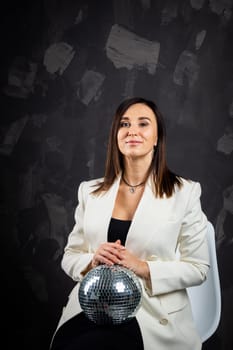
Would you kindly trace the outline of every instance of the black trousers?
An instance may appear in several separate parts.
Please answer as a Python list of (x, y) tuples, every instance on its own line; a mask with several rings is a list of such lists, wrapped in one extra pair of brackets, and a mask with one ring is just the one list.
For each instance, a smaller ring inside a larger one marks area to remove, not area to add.
[(68, 321), (60, 327), (54, 337), (51, 350), (98, 350), (143, 350), (143, 344), (141, 332), (137, 321), (135, 317), (125, 323), (118, 325), (97, 325), (86, 317), (83, 312), (82, 312)]

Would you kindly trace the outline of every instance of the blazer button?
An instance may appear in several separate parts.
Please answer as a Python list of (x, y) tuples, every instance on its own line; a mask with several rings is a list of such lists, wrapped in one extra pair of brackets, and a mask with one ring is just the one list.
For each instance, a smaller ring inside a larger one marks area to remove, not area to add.
[(167, 325), (168, 324), (168, 320), (165, 318), (163, 318), (159, 320), (159, 323), (162, 325)]

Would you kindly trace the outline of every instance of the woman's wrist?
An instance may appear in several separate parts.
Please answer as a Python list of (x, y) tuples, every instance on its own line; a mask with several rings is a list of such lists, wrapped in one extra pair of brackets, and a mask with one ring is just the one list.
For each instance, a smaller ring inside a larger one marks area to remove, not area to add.
[(143, 261), (141, 260), (138, 267), (138, 276), (146, 280), (149, 279), (150, 279), (150, 272), (149, 267), (146, 261)]
[(92, 264), (92, 260), (81, 273), (82, 276), (85, 276), (87, 272), (88, 272), (93, 268)]

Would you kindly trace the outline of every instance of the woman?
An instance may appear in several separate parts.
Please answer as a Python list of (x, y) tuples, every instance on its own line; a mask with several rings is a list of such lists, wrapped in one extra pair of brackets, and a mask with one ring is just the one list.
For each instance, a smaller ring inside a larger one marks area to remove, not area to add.
[[(134, 271), (143, 285), (142, 303), (133, 320), (121, 326), (98, 326), (87, 320), (83, 314), (77, 299), (79, 283), (75, 286), (69, 297), (69, 302), (64, 310), (52, 343), (52, 350), (91, 348), (111, 349), (178, 350), (201, 350), (201, 343), (193, 322), (189, 300), (185, 288), (200, 284), (205, 280), (208, 269), (208, 249), (206, 239), (207, 219), (201, 208), (200, 200), (201, 190), (199, 183), (179, 177), (168, 169), (165, 154), (165, 129), (162, 116), (154, 102), (141, 98), (131, 98), (122, 102), (116, 111), (110, 134), (106, 162), (105, 174), (103, 178), (80, 183), (78, 197), (79, 202), (75, 214), (75, 225), (68, 238), (62, 262), (62, 268), (74, 280), (79, 282), (89, 270), (100, 264), (119, 264)], [(179, 250), (179, 260), (175, 253)]]

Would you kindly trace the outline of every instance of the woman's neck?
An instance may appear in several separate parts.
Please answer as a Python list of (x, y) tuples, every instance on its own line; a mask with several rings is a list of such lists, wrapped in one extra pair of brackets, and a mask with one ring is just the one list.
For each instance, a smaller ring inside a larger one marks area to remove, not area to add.
[(149, 166), (145, 164), (133, 163), (126, 162), (124, 167), (123, 176), (125, 180), (132, 185), (136, 185), (145, 181), (147, 177), (149, 169)]

